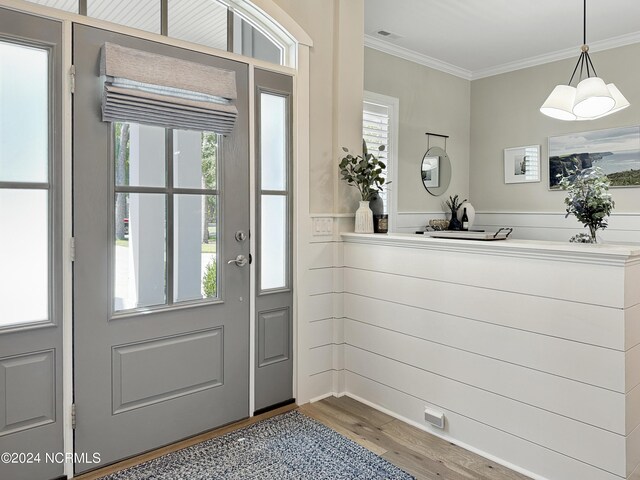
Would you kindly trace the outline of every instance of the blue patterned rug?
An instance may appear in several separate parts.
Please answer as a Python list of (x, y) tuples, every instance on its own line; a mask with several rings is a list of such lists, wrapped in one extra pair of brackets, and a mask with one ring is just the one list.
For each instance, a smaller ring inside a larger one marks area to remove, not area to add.
[(104, 480), (294, 480), (409, 480), (414, 478), (377, 455), (318, 422), (294, 410), (227, 434), (172, 453), (102, 478)]

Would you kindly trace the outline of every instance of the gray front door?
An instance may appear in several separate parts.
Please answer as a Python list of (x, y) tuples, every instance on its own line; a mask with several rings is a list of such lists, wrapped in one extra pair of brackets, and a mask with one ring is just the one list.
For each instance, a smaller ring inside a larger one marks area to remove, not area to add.
[[(88, 470), (164, 445), (248, 416), (249, 380), (249, 267), (229, 261), (240, 255), (249, 256), (249, 241), (237, 231), (249, 232), (248, 69), (245, 64), (85, 26), (74, 25), (74, 57), (76, 73), (74, 100), (74, 231), (76, 250), (74, 269), (74, 370), (76, 417), (76, 473)], [(102, 123), (100, 105), (103, 86), (99, 74), (100, 48), (106, 42), (236, 71), (239, 115), (233, 134), (223, 137), (211, 132), (183, 131), (130, 123)], [(91, 464), (93, 453), (100, 453), (101, 464)]]
[(62, 218), (61, 163), (62, 159), (61, 46), (62, 28), (59, 22), (0, 8), (0, 455), (0, 478), (16, 480), (51, 479), (62, 475), (64, 467), (62, 396)]

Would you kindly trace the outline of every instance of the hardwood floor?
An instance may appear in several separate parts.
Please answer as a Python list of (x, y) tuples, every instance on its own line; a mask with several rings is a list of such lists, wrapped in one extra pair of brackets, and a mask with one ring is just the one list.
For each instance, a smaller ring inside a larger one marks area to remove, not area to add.
[(301, 406), (300, 411), (337, 431), (347, 437), (367, 448), (421, 480), (524, 480), (529, 478), (466, 450), (454, 444), (436, 437), (345, 396), (340, 398), (330, 397), (318, 402)]
[[(420, 480), (527, 480), (528, 478), (446, 441), (425, 432), (345, 396), (340, 398), (330, 397), (318, 402), (299, 407), (300, 411), (333, 429), (396, 465)], [(166, 454), (224, 434), (296, 408), (294, 404), (264, 414), (229, 425), (221, 428), (86, 474), (74, 478), (78, 480), (94, 480), (114, 472), (139, 464)]]

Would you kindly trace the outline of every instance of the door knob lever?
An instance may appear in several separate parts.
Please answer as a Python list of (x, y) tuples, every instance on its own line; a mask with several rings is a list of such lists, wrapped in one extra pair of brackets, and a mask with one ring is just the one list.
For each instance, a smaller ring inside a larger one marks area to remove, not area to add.
[(243, 267), (249, 263), (248, 259), (243, 255), (239, 254), (236, 258), (228, 261), (228, 265), (229, 264), (235, 263), (238, 267)]

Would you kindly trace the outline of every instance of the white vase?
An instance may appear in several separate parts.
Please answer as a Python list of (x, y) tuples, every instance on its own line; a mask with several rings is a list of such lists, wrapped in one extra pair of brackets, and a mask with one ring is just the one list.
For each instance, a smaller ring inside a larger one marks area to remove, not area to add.
[(358, 209), (355, 214), (355, 233), (373, 233), (373, 213), (369, 205), (369, 201), (360, 201), (360, 205)]
[(474, 223), (475, 217), (475, 209), (470, 202), (463, 202), (460, 206), (457, 212), (457, 217), (460, 222), (464, 213), (464, 209), (466, 208), (468, 220), (468, 225), (470, 229)]

